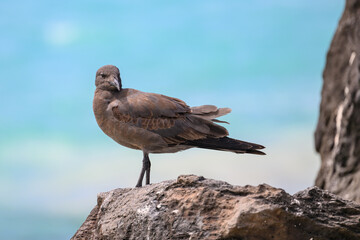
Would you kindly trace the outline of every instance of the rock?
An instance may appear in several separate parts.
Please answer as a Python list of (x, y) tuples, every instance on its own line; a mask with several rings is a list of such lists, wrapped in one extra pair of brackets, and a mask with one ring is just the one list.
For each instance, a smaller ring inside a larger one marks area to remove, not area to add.
[(98, 202), (86, 220), (73, 237), (73, 240), (84, 239), (88, 240), (101, 239), (175, 239), (232, 239), (255, 240), (263, 239), (292, 240), (323, 240), (340, 239), (345, 240), (360, 239), (360, 205), (340, 198), (317, 187), (311, 187), (292, 196), (283, 190), (264, 184), (257, 186), (234, 186), (227, 183), (192, 175), (178, 176), (177, 182), (173, 180), (138, 188), (117, 189), (98, 195)]
[(321, 167), (316, 180), (315, 185), (319, 187), (330, 191), (346, 199), (360, 202), (360, 90), (360, 1), (356, 0), (347, 0), (344, 12), (342, 16), (328, 52), (326, 65), (323, 74), (323, 85), (319, 119), (315, 134), (315, 140), (316, 150), (321, 154)]

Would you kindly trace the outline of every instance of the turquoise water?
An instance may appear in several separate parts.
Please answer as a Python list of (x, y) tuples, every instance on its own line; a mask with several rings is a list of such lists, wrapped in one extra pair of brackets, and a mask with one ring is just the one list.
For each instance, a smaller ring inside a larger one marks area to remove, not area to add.
[(96, 193), (118, 187), (130, 187), (135, 183), (141, 162), (141, 153), (118, 147), (99, 130), (92, 113), (95, 71), (102, 65), (113, 64), (120, 68), (123, 86), (174, 96), (183, 99), (190, 105), (214, 104), (233, 108), (233, 113), (223, 118), (232, 124), (228, 126), (231, 136), (261, 143), (267, 146), (267, 160), (244, 156), (239, 157), (232, 154), (193, 150), (173, 155), (153, 156), (153, 178), (154, 182), (176, 177), (182, 173), (193, 173), (228, 181), (234, 184), (256, 184), (264, 182), (295, 192), (313, 183), (319, 160), (313, 151), (312, 136), (316, 123), (321, 87), (321, 76), (327, 50), (344, 6), (343, 1), (328, 0), (220, 1), (183, 1), (179, 2), (157, 1), (63, 1), (59, 2), (39, 1), (0, 1), (0, 108), (0, 188), (5, 197), (0, 198), (0, 239), (69, 239), (96, 203)]

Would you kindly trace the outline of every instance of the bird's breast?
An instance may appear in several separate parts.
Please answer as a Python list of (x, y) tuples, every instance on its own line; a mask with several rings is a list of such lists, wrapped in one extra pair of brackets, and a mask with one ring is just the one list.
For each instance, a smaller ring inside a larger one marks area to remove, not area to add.
[(156, 150), (162, 149), (167, 147), (166, 143), (161, 136), (146, 129), (138, 126), (132, 122), (123, 121), (114, 115), (114, 107), (121, 114), (129, 114), (126, 112), (121, 112), (124, 107), (121, 103), (121, 97), (117, 96), (112, 96), (112, 98), (108, 98), (106, 94), (96, 93), (95, 91), (95, 95), (93, 103), (93, 108), (95, 117), (98, 124), (104, 133), (110, 137), (118, 143), (124, 146), (135, 149), (141, 149), (145, 151), (152, 152)]
[(94, 99), (93, 106), (94, 113), (97, 123), (103, 132), (110, 137), (115, 141), (120, 144), (127, 147), (135, 149), (140, 149), (139, 147), (131, 143), (131, 133), (129, 133), (129, 128), (120, 122), (116, 121), (111, 113), (114, 103), (110, 102), (105, 99)]

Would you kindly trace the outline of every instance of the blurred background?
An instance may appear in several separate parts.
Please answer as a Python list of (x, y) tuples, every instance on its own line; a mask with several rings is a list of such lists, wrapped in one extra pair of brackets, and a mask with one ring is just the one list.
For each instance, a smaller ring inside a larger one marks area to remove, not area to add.
[(6, 1), (0, 1), (0, 168), (0, 239), (55, 240), (70, 239), (96, 203), (96, 194), (116, 188), (134, 186), (141, 168), (143, 153), (120, 146), (102, 132), (97, 125), (92, 110), (95, 73), (101, 65), (112, 64), (119, 67), (124, 87), (164, 94), (182, 99), (190, 105), (214, 104), (232, 108), (233, 112), (221, 119), (232, 123), (227, 126), (232, 137), (265, 145), (267, 156), (236, 155), (231, 153), (194, 149), (175, 154), (152, 155), (152, 182), (174, 179), (181, 174), (197, 174), (239, 185), (266, 183), (283, 189), (292, 194), (313, 184), (320, 162), (314, 150), (313, 136), (318, 114), (323, 70), (327, 50), (345, 3), (338, 0), (312, 0), (194, 1), (60, 1)]

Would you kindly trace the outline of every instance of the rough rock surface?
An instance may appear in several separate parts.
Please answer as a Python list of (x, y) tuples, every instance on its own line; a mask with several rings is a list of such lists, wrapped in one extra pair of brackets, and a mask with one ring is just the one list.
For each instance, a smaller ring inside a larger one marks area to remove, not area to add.
[(316, 180), (315, 185), (339, 195), (346, 199), (360, 202), (360, 84), (360, 0), (347, 0), (344, 12), (342, 16), (328, 52), (326, 65), (323, 74), (323, 85), (319, 119), (315, 135), (316, 150), (321, 154), (321, 167)]
[(323, 240), (340, 239), (345, 240), (360, 239), (360, 205), (342, 199), (316, 187), (309, 188), (292, 196), (281, 189), (274, 188), (268, 185), (250, 186), (234, 186), (227, 183), (192, 175), (184, 175), (178, 177), (177, 181), (168, 181), (139, 188), (118, 189), (98, 195), (98, 203), (72, 239), (109, 239), (113, 240), (122, 239), (230, 239), (257, 240), (265, 239), (290, 240)]

